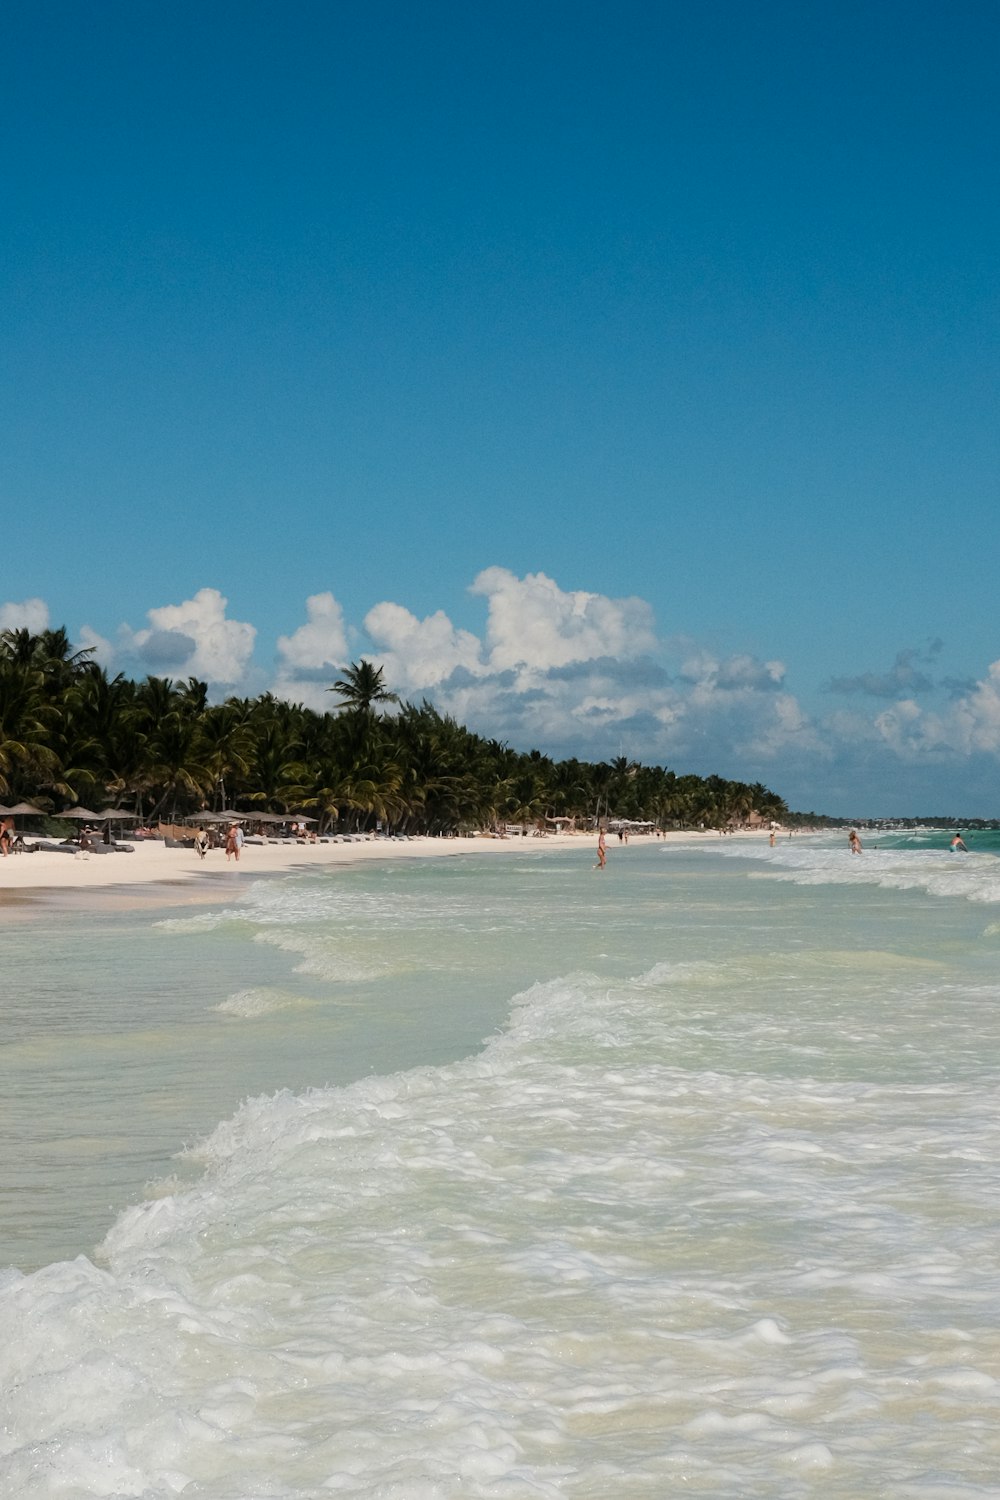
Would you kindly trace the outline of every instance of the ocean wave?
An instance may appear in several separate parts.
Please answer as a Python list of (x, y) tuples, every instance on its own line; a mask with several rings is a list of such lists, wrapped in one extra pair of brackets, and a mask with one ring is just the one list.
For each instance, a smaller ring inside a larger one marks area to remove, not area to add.
[[(994, 1232), (1000, 1205), (1000, 1010), (996, 986), (959, 979), (945, 961), (863, 946), (848, 954), (788, 915), (803, 903), (785, 892), (785, 908), (734, 940), (715, 910), (697, 937), (698, 959), (661, 959), (623, 977), (592, 965), (528, 986), (513, 998), (509, 1020), (474, 1056), (443, 1066), (365, 1077), (347, 1087), (255, 1095), (183, 1157), (198, 1180), (175, 1184), (118, 1218), (94, 1263), (84, 1259), (0, 1277), (0, 1379), (9, 1423), (0, 1439), (0, 1491), (28, 1500), (115, 1495), (161, 1500), (177, 1494), (378, 1497), (385, 1500), (517, 1500), (686, 1493), (796, 1500), (819, 1484), (828, 1500), (927, 1490), (926, 1476), (946, 1474), (957, 1498), (999, 1469), (1000, 1279)], [(344, 935), (300, 931), (288, 922), (254, 936), (304, 957), (344, 960)]]
[[(694, 1471), (703, 1494), (800, 1495), (803, 1475), (822, 1474), (825, 1494), (850, 1500), (899, 1474), (963, 1460), (991, 1473), (1000, 1457), (995, 1416), (1000, 1286), (993, 1245), (1000, 1192), (998, 1091), (947, 1083), (919, 1088), (678, 1067), (672, 1054), (677, 1022), (662, 1001), (693, 977), (661, 965), (628, 982), (581, 974), (534, 986), (519, 996), (510, 1026), (473, 1059), (330, 1088), (250, 1099), (197, 1150), (205, 1175), (195, 1185), (127, 1211), (105, 1239), (102, 1269), (80, 1259), (0, 1286), (1, 1365), (12, 1421), (0, 1472), (18, 1496), (266, 1493), (458, 1497), (667, 1493)], [(920, 1381), (908, 1361), (915, 1308), (919, 1329)]]
[(393, 959), (383, 950), (367, 950), (356, 941), (352, 943), (341, 937), (332, 937), (310, 931), (264, 929), (255, 933), (254, 940), (286, 952), (301, 955), (301, 961), (294, 965), (295, 972), (336, 984), (364, 982), (395, 973), (405, 973), (409, 965), (400, 959)]
[(252, 987), (233, 993), (214, 1008), (218, 1012), (249, 1019), (283, 1010), (302, 1008), (317, 1003), (295, 993), (267, 987)]
[(898, 890), (921, 890), (936, 896), (991, 904), (1000, 903), (1000, 860), (995, 855), (974, 853), (955, 855), (937, 845), (933, 850), (883, 848), (867, 846), (860, 857), (825, 842), (804, 840), (794, 845), (728, 847), (718, 852), (726, 857), (767, 864), (759, 875), (802, 885), (876, 886)]

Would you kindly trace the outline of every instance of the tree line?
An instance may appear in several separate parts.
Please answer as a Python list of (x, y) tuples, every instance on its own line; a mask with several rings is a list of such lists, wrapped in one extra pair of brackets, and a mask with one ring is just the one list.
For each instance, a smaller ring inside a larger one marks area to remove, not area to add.
[(331, 711), (323, 713), (270, 695), (209, 703), (207, 685), (195, 679), (109, 677), (89, 650), (74, 650), (64, 628), (36, 633), (19, 628), (0, 633), (0, 796), (10, 803), (25, 800), (54, 813), (76, 804), (127, 809), (141, 822), (170, 821), (201, 811), (307, 813), (317, 818), (320, 830), (362, 831), (380, 825), (402, 834), (451, 834), (512, 824), (528, 826), (569, 818), (586, 827), (598, 819), (648, 820), (658, 827), (723, 827), (755, 813), (766, 819), (789, 820), (784, 801), (764, 786), (644, 766), (624, 757), (600, 764), (516, 751), (501, 741), (483, 738), (430, 705), (400, 702), (384, 685), (382, 669), (365, 660), (351, 665), (331, 687)]

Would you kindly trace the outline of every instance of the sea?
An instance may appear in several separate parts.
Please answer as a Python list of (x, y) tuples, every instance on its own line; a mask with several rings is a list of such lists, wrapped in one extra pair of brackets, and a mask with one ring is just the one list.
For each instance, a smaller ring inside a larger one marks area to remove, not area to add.
[(12, 1500), (134, 1497), (138, 1500), (637, 1500), (684, 1495), (724, 1500), (969, 1500), (1000, 1496), (1000, 847), (995, 835), (968, 834), (969, 854), (950, 854), (945, 832), (865, 833), (863, 855), (850, 855), (844, 834), (611, 843), (605, 872), (586, 846), (379, 863), (231, 882), (184, 904), (3, 907), (0, 1199), (0, 1494)]

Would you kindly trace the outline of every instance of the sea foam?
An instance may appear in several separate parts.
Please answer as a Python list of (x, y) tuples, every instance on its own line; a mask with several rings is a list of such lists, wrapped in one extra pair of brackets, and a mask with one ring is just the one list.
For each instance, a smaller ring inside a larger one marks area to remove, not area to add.
[[(187, 1153), (199, 1179), (126, 1211), (108, 1232), (99, 1254), (0, 1279), (0, 1382), (10, 1423), (0, 1441), (0, 1489), (17, 1497), (337, 1496), (448, 1500), (589, 1500), (593, 1495), (742, 1497), (985, 1496), (1000, 1467), (1000, 1271), (995, 1230), (1000, 1201), (1000, 1009), (985, 957), (957, 940), (958, 915), (888, 890), (878, 911), (853, 889), (751, 882), (726, 858), (713, 879), (670, 854), (611, 866), (601, 908), (590, 882), (579, 924), (559, 865), (501, 920), (538, 967), (561, 921), (579, 961), (516, 994), (506, 1024), (468, 1057), (359, 1078), (348, 1085), (256, 1093)], [(273, 929), (291, 963), (325, 931), (322, 892), (309, 892), (314, 917), (299, 922), (291, 888), (282, 922), (251, 922), (246, 936)], [(417, 932), (418, 884), (383, 925)], [(462, 983), (462, 947), (442, 953), (441, 982)], [(614, 947), (652, 958), (631, 968), (601, 959)], [(448, 904), (432, 878), (425, 926)], [(370, 916), (339, 906), (371, 942)], [(194, 933), (174, 939), (196, 946), (225, 936)]]
[(965, 1086), (920, 1088), (677, 1068), (671, 1057), (671, 1002), (684, 1002), (687, 975), (659, 969), (615, 986), (586, 973), (534, 987), (520, 998), (509, 1028), (475, 1058), (331, 1089), (251, 1099), (198, 1148), (205, 1176), (188, 1189), (129, 1210), (106, 1237), (101, 1270), (82, 1260), (8, 1282), (0, 1298), (5, 1388), (14, 1424), (4, 1457), (6, 1483), (19, 1495), (259, 1494), (310, 1495), (586, 1496), (602, 1483), (640, 1495), (693, 1482), (694, 1493), (796, 1495), (797, 1473), (823, 1473), (826, 1494), (849, 1496), (911, 1484), (961, 1446), (967, 1466), (999, 1462), (1000, 1272), (994, 1246), (1000, 1148), (999, 1102)]

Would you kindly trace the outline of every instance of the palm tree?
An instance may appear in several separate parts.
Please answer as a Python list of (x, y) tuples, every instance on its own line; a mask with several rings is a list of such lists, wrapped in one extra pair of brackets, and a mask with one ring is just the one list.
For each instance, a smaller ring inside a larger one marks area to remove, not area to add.
[(149, 775), (151, 783), (160, 790), (160, 797), (153, 811), (154, 816), (168, 808), (171, 818), (175, 814), (178, 795), (187, 801), (204, 796), (213, 786), (213, 774), (205, 759), (205, 743), (198, 720), (171, 713), (156, 726), (149, 743)]
[(41, 693), (34, 675), (4, 663), (0, 675), (0, 791), (5, 794), (31, 790), (42, 785), (51, 785), (58, 776), (60, 760), (49, 744), (56, 719), (52, 709)]
[(339, 693), (342, 707), (352, 712), (371, 713), (375, 703), (399, 703), (399, 697), (384, 686), (383, 680), (384, 668), (375, 668), (371, 662), (363, 659), (345, 670), (344, 677), (337, 680), (329, 691)]
[(86, 651), (74, 651), (66, 631), (0, 631), (0, 796), (15, 799), (89, 801), (103, 790), (117, 801), (132, 794), (137, 816), (153, 802), (155, 812), (188, 809), (212, 795), (283, 810), (310, 804), (324, 818), (347, 817), (354, 826), (391, 821), (412, 831), (454, 832), (512, 818), (526, 824), (544, 814), (618, 816), (718, 825), (755, 812), (783, 822), (789, 815), (784, 800), (764, 786), (637, 765), (622, 754), (610, 763), (553, 762), (539, 751), (520, 753), (503, 742), (486, 740), (424, 702), (387, 716), (378, 707), (400, 701), (385, 685), (383, 669), (364, 659), (351, 665), (330, 691), (340, 694), (340, 711), (325, 714), (266, 695), (209, 706), (205, 684), (192, 677), (184, 685), (152, 676), (141, 682), (106, 675)]
[(218, 805), (214, 810), (219, 811), (227, 805), (226, 776), (231, 772), (238, 776), (249, 774), (249, 759), (252, 749), (252, 738), (249, 728), (241, 719), (237, 708), (227, 703), (205, 709), (200, 716), (201, 737), (200, 758), (210, 773)]
[(248, 757), (252, 767), (252, 775), (247, 784), (253, 788), (245, 793), (245, 800), (262, 805), (268, 810), (287, 812), (293, 807), (303, 806), (315, 764), (307, 765), (303, 759), (301, 743), (288, 728), (286, 723), (274, 718), (268, 718), (258, 725)]

